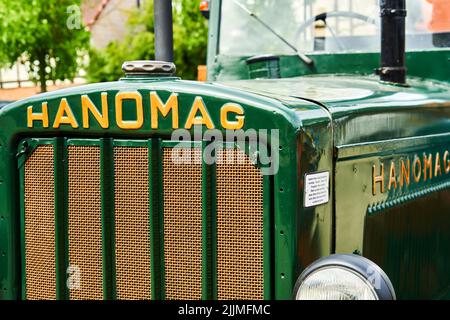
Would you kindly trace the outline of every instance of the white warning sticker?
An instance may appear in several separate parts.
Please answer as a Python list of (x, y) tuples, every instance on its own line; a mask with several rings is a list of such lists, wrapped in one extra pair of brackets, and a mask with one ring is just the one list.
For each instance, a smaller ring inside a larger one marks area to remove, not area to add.
[(305, 175), (305, 181), (304, 204), (305, 207), (310, 207), (315, 206), (329, 202), (329, 172), (320, 172), (318, 173), (314, 173)]

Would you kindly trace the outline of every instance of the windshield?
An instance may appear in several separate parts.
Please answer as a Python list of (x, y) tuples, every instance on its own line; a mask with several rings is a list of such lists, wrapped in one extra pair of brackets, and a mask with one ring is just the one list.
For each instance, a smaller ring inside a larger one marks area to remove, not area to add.
[[(306, 53), (317, 52), (380, 51), (380, 33), (379, 0), (222, 0), (220, 39), (220, 53), (227, 55), (286, 54), (294, 54), (293, 50), (275, 35), (275, 32), (299, 50)], [(440, 47), (450, 47), (450, 0), (407, 0), (406, 44), (407, 50), (429, 49)], [(274, 32), (270, 32), (262, 23), (250, 15), (249, 11), (272, 28)]]

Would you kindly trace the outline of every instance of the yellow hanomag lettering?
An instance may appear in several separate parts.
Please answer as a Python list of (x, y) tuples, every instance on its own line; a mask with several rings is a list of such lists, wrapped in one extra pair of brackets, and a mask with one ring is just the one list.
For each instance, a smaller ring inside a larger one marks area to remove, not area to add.
[[(191, 129), (193, 125), (204, 125), (209, 129), (213, 129), (214, 125), (210, 116), (201, 97), (196, 97), (193, 104), (187, 119), (185, 126), (186, 129)], [(202, 116), (197, 116), (198, 111), (200, 111), (201, 115)]]
[[(231, 103), (226, 103), (221, 109), (220, 118), (221, 116), (221, 124), (224, 129), (231, 130), (237, 130), (241, 129), (244, 125), (244, 112), (243, 108), (239, 105)], [(232, 121), (228, 120), (228, 113), (232, 113), (236, 114), (235, 121)]]
[(109, 127), (108, 110), (107, 93), (103, 92), (105, 93), (101, 93), (102, 108), (102, 112), (100, 112), (88, 96), (84, 94), (81, 98), (82, 108), (83, 128), (90, 128), (89, 119), (89, 111), (94, 117), (100, 126), (105, 129)]
[(444, 153), (443, 160), (445, 169), (445, 173), (447, 174), (450, 173), (450, 160), (449, 158), (450, 154), (448, 150), (447, 149)]
[(77, 128), (79, 127), (78, 123), (68, 102), (66, 98), (62, 98), (53, 124), (53, 128), (59, 128), (61, 124), (65, 124), (69, 125), (73, 128)]
[(400, 185), (402, 188), (404, 184), (407, 186), (411, 185), (410, 184), (410, 160), (408, 159), (406, 159), (406, 164), (405, 166), (405, 162), (402, 158), (401, 163), (401, 167), (400, 176), (399, 183), (400, 181)]
[(33, 113), (33, 107), (31, 106), (30, 105), (27, 109), (27, 124), (28, 128), (32, 128), (34, 124), (34, 121), (41, 121), (44, 128), (48, 128), (49, 126), (48, 111), (48, 106), (47, 102), (43, 102), (42, 105), (41, 113)]
[(377, 175), (376, 172), (376, 167), (374, 164), (372, 167), (372, 194), (375, 195), (377, 194), (377, 186), (376, 188), (377, 183), (380, 183), (380, 189), (381, 193), (384, 193), (384, 165), (382, 162), (380, 165), (380, 175)]
[(172, 93), (165, 104), (161, 100), (156, 92), (150, 92), (151, 108), (151, 129), (158, 129), (158, 110), (163, 117), (167, 117), (170, 111), (172, 111), (172, 128), (177, 130), (179, 126), (178, 105), (178, 96), (176, 93)]
[(391, 161), (389, 177), (388, 189), (391, 190), (391, 189), (393, 185), (395, 190), (397, 188), (396, 173), (395, 169), (395, 165), (394, 161)]
[(414, 180), (417, 184), (420, 180), (422, 171), (422, 166), (420, 160), (418, 156), (415, 156), (413, 163), (413, 174)]
[(427, 181), (427, 169), (428, 171), (430, 180), (431, 179), (433, 178), (432, 163), (432, 154), (430, 154), (427, 156), (424, 152), (423, 159), (423, 172), (424, 176), (423, 180), (426, 181)]
[[(143, 109), (142, 96), (137, 92), (121, 92), (116, 95), (115, 101), (116, 99), (116, 122), (118, 127), (122, 129), (140, 129), (143, 125), (144, 120), (143, 113)], [(137, 115), (136, 120), (131, 121), (127, 120), (123, 120), (123, 100), (134, 100), (136, 107), (136, 113)]]
[(440, 160), (440, 155), (438, 151), (436, 154), (435, 160), (435, 164), (434, 175), (436, 178), (438, 175), (442, 175), (442, 172)]

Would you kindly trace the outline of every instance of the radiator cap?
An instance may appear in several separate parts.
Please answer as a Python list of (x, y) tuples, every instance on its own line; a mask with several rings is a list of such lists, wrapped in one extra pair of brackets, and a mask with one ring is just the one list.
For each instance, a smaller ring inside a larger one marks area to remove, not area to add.
[(170, 62), (161, 61), (143, 60), (139, 60), (137, 61), (128, 61), (123, 63), (122, 68), (123, 72), (128, 76), (132, 77), (139, 76), (172, 76), (176, 71), (176, 67), (174, 63)]

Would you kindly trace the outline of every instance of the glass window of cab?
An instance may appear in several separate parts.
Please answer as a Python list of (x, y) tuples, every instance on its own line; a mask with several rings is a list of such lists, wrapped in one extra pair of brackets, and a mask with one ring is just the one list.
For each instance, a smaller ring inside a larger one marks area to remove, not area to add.
[[(380, 50), (380, 31), (379, 0), (373, 0), (222, 0), (219, 52), (224, 55), (289, 54), (294, 53), (292, 49), (248, 13), (251, 12), (301, 52), (372, 52)], [(408, 51), (450, 47), (450, 0), (407, 0), (406, 37), (406, 46)]]

